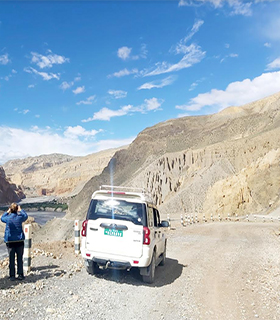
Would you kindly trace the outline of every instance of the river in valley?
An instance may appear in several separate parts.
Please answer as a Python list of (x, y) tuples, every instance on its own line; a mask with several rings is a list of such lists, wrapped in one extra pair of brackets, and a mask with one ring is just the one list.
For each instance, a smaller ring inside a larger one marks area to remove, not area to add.
[[(42, 226), (43, 225), (48, 221), (54, 218), (60, 218), (64, 217), (65, 213), (66, 212), (54, 212), (40, 211), (36, 211), (28, 212), (26, 211), (28, 215), (28, 216), (33, 217), (38, 224)], [(1, 260), (8, 256), (6, 246), (4, 242), (3, 244), (3, 237), (0, 237), (0, 260)]]

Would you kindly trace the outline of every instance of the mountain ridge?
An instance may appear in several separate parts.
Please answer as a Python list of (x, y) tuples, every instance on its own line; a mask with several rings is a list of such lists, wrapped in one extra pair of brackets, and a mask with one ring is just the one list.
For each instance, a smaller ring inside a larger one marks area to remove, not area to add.
[[(70, 216), (82, 218), (87, 209), (91, 194), (102, 184), (109, 184), (112, 179), (110, 172), (114, 172), (113, 178), (114, 184), (144, 187), (153, 195), (154, 199), (164, 214), (178, 215), (178, 212), (188, 214), (200, 213), (204, 212), (209, 216), (212, 209), (207, 208), (207, 198), (211, 197), (211, 189), (217, 182), (239, 174), (241, 170), (258, 161), (274, 148), (277, 152), (280, 145), (280, 92), (264, 99), (250, 103), (240, 107), (241, 112), (232, 112), (232, 106), (216, 114), (203, 116), (172, 119), (143, 130), (136, 138), (127, 149), (117, 152), (99, 177), (94, 177), (88, 181), (83, 190), (69, 204)], [(240, 205), (239, 200), (231, 207), (226, 206), (228, 212), (216, 208), (215, 214), (246, 214), (249, 207)], [(250, 210), (261, 210), (256, 206), (250, 206)], [(274, 180), (275, 188), (278, 189), (278, 181)], [(220, 199), (215, 199), (220, 203)]]

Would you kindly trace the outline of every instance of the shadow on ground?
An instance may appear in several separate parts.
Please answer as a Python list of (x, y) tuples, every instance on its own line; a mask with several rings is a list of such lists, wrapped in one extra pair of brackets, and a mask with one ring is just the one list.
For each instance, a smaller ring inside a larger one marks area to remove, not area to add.
[(59, 269), (58, 270), (59, 266), (55, 265), (51, 265), (49, 266), (45, 266), (35, 267), (31, 268), (31, 272), (26, 276), (24, 280), (19, 280), (11, 281), (8, 276), (5, 277), (0, 279), (0, 289), (7, 289), (14, 288), (21, 283), (35, 283), (39, 280), (43, 279), (47, 279), (53, 277), (59, 277), (64, 275), (66, 271)]
[(106, 269), (108, 270), (99, 270), (98, 274), (95, 275), (96, 277), (105, 279), (109, 281), (112, 281), (120, 283), (124, 283), (133, 285), (138, 286), (142, 286), (161, 287), (172, 283), (182, 275), (183, 265), (178, 263), (178, 260), (173, 259), (169, 258), (166, 258), (166, 262), (164, 266), (157, 266), (155, 273), (155, 283), (151, 284), (144, 283), (141, 276), (138, 268), (132, 268), (129, 272), (125, 270), (124, 271), (118, 270)]

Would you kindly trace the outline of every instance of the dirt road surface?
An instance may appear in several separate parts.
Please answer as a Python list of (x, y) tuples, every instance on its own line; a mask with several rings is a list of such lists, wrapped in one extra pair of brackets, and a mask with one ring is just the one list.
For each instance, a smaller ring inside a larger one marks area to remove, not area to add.
[(7, 319), (107, 319), (132, 319), (213, 320), (244, 320), (251, 319), (276, 320), (280, 319), (280, 223), (224, 222), (213, 222), (183, 227), (179, 224), (169, 231), (167, 258), (165, 267), (157, 267), (155, 283), (151, 285), (144, 284), (137, 270), (127, 272), (105, 271), (96, 276), (86, 274), (81, 257), (73, 254), (73, 246), (66, 243), (33, 245), (33, 251), (37, 245), (37, 252), (32, 261), (32, 271), (25, 281), (12, 283), (6, 277), (8, 267), (2, 264), (0, 282), (0, 291), (1, 305), (0, 318)]

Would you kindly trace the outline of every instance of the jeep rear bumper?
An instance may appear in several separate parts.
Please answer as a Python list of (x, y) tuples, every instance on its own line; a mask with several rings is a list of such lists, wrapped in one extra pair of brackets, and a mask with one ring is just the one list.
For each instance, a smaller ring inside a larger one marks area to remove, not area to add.
[(104, 259), (97, 258), (93, 258), (92, 261), (94, 261), (99, 266), (105, 269), (117, 269), (122, 270), (129, 269), (132, 267), (130, 263), (129, 262), (115, 261)]

